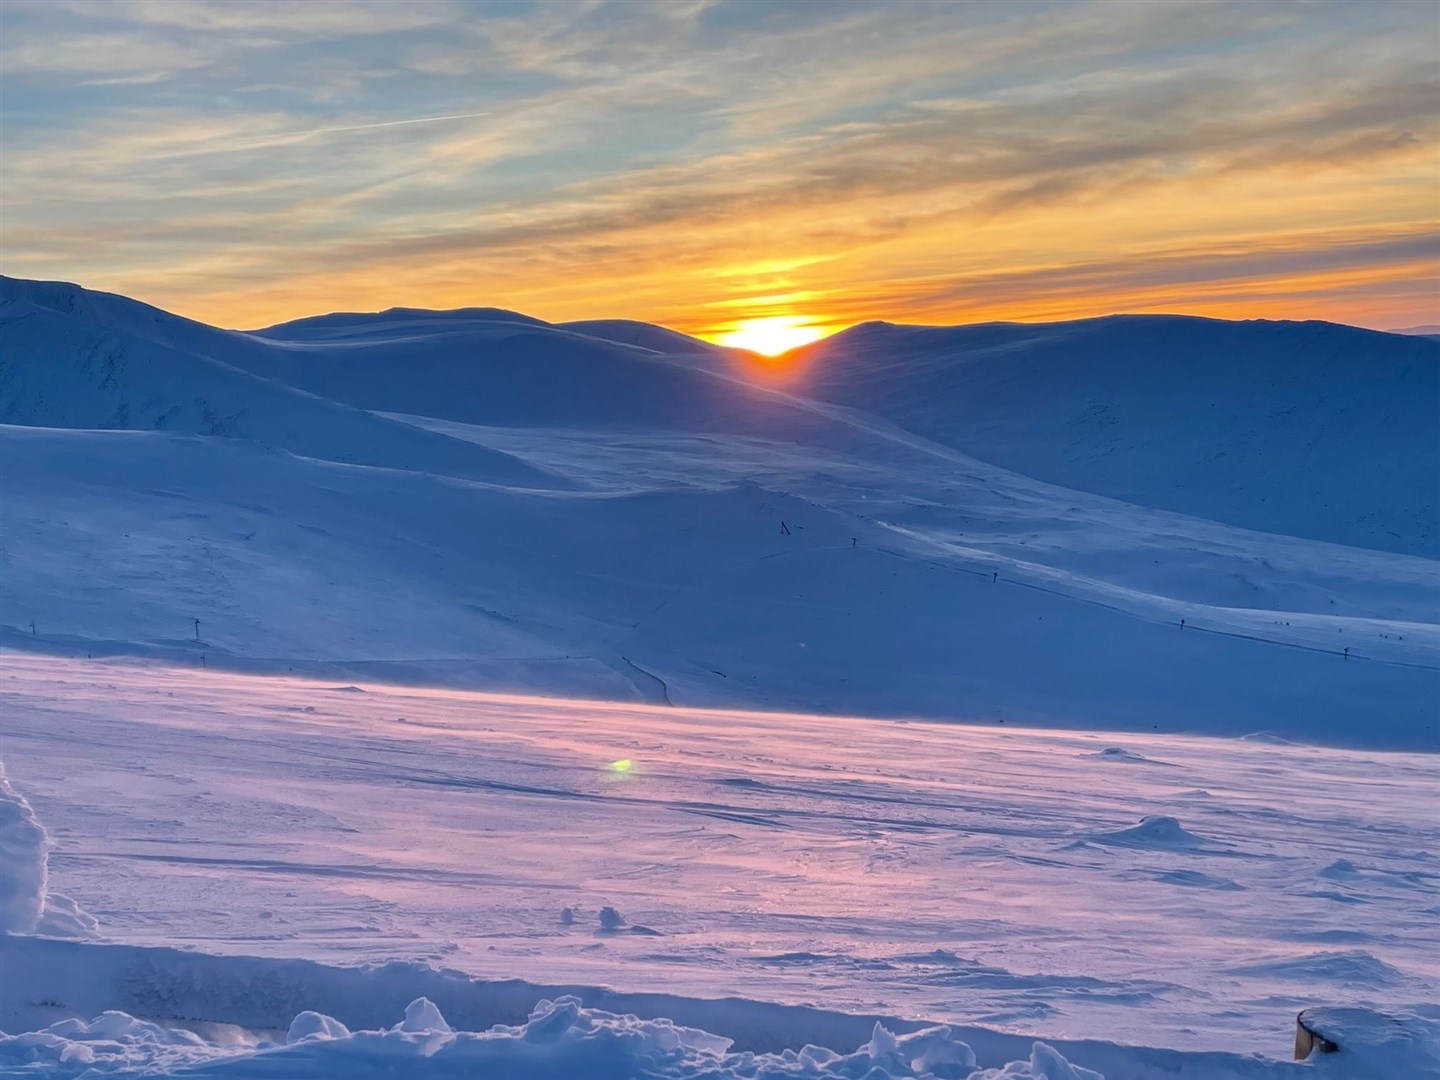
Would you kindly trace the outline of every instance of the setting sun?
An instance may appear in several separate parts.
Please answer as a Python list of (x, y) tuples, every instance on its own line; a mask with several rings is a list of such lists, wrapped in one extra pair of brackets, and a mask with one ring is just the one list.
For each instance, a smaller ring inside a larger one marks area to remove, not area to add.
[(826, 330), (802, 316), (772, 316), (741, 321), (730, 330), (719, 334), (712, 339), (716, 344), (744, 349), (768, 356), (777, 356), (787, 351), (815, 341), (826, 335)]

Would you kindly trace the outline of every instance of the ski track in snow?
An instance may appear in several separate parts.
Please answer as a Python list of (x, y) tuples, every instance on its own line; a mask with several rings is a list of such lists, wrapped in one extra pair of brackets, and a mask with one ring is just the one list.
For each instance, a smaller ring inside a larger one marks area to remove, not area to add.
[[(1345, 751), (1259, 741), (1028, 730), (672, 708), (365, 686), (362, 692), (303, 680), (9, 655), (0, 664), (6, 768), (54, 839), (49, 881), (98, 919), (106, 936), (138, 946), (192, 945), (210, 952), (347, 964), (391, 959), (437, 963), (479, 976), (702, 997), (742, 997), (1086, 1039), (1282, 1055), (1294, 1012), (1336, 999), (1393, 1008), (1440, 999), (1440, 819), (1434, 802), (1440, 767), (1434, 756)], [(611, 905), (627, 920), (623, 933), (605, 932), (598, 913)]]

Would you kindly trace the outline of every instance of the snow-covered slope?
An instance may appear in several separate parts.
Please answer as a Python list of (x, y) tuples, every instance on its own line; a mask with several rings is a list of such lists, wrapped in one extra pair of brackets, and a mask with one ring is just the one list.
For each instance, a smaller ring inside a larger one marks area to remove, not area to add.
[[(1216, 551), (1171, 566), (1167, 590), (1195, 600), (1117, 587), (1113, 567), (1126, 553), (1160, 555), (1153, 532), (1176, 522), (1127, 521), (1131, 534), (1080, 521), (1105, 507), (1076, 506), (1076, 521), (1057, 527), (1049, 505), (973, 546), (932, 519), (918, 528), (871, 519), (847, 507), (879, 502), (894, 472), (862, 473), (819, 502), (738, 478), (699, 485), (663, 481), (571, 493), (502, 488), (424, 474), (359, 468), (265, 453), (229, 441), (156, 433), (6, 429), (0, 445), (7, 468), (5, 608), (11, 643), (86, 653), (138, 652), (234, 665), (331, 672), (685, 703), (807, 707), (852, 714), (940, 716), (1240, 734), (1258, 730), (1383, 746), (1434, 745), (1433, 670), (1436, 630), (1418, 621), (1435, 594), (1418, 559), (1320, 552), (1293, 542), (1227, 553), (1233, 532), (1196, 538)], [(1217, 606), (1238, 567), (1257, 573), (1267, 559), (1267, 586), (1291, 601), (1285, 613)], [(1029, 560), (1030, 524), (1044, 531), (1044, 543), (1101, 548), (1071, 569)], [(802, 457), (774, 479), (795, 485), (813, 465)], [(559, 454), (559, 462), (586, 458), (584, 445)], [(633, 452), (631, 485), (648, 456)], [(201, 642), (191, 642), (193, 617), (201, 620)]]
[(1440, 551), (1440, 346), (1431, 341), (1319, 322), (1236, 322), (1173, 316), (1125, 316), (1056, 324), (990, 324), (955, 328), (864, 324), (796, 353), (797, 391), (875, 413), (905, 428), (984, 460), (1055, 484), (1260, 530), (1435, 557)]
[(582, 320), (559, 324), (563, 329), (595, 338), (636, 346), (665, 354), (681, 356), (722, 357), (735, 355), (737, 351), (712, 344), (667, 328), (633, 320), (615, 319), (611, 320)]
[[(809, 440), (823, 437), (824, 420), (744, 378), (725, 377), (725, 355), (686, 355), (585, 334), (500, 313), (502, 317), (473, 317), (463, 311), (436, 313), (385, 312), (377, 315), (323, 317), (264, 331), (243, 362), (251, 372), (354, 407), (490, 425), (592, 428), (618, 432), (667, 430), (726, 434), (786, 432)], [(656, 337), (670, 332), (651, 327)]]
[(563, 483), (503, 454), (396, 423), (262, 374), (267, 345), (243, 334), (211, 328), (118, 296), (88, 291), (69, 284), (0, 279), (0, 422), (40, 427), (157, 430), (245, 439), (267, 447), (322, 459), (447, 474), (501, 483), (552, 485)]
[[(1286, 370), (1297, 416), (1237, 430), (1235, 454), (1257, 454), (1248, 488), (1225, 487), (1232, 464), (1192, 458), (1226, 433), (1182, 422), (1183, 379), (1153, 389), (1155, 408), (1143, 412), (1124, 372), (1148, 387), (1136, 350), (1107, 353), (1089, 335), (1132, 334), (1128, 324), (853, 331), (786, 390), (747, 374), (743, 357), (673, 355), (490, 309), (331, 315), (250, 334), (216, 330), (126, 300), (59, 284), (5, 282), (1, 457), (5, 470), (3, 632), (11, 645), (51, 651), (178, 657), (252, 670), (310, 670), (456, 685), (675, 702), (1196, 732), (1280, 731), (1288, 737), (1399, 747), (1436, 746), (1440, 594), (1423, 491), (1432, 432), (1412, 430), (1410, 397), (1423, 402), (1430, 343), (1336, 328), (1139, 320), (1146, 336), (1193, 357), (1218, 333), (1265, 370)], [(1422, 351), (1407, 368), (1390, 355), (1341, 410), (1320, 385), (1342, 361), (1328, 358), (1310, 379), (1293, 336), (1322, 332), (1341, 344), (1379, 340)], [(1044, 467), (1058, 459), (1075, 486), (1061, 487), (955, 450), (950, 383), (988, 392), (994, 415), (973, 437)], [(1020, 403), (1071, 400), (1084, 384), (1125, 419), (1112, 446), (1083, 427), (1074, 444), (1039, 412), (1022, 426)], [(1247, 399), (1254, 373), (1217, 362), (1206, 387), (1227, 414), (1258, 415)], [(1390, 542), (1342, 546), (1319, 539), (1366, 514), (1402, 532)], [(1306, 527), (1258, 533), (1224, 523), (1274, 503)], [(947, 340), (1013, 340), (1014, 375), (998, 349), (955, 353)], [(1126, 503), (1100, 494), (1123, 463), (1142, 490)], [(1294, 494), (1294, 484), (1321, 484), (1343, 508), (1334, 515)], [(1390, 459), (1412, 441), (1411, 483), (1389, 482)], [(1217, 502), (1210, 519), (1158, 509), (1172, 495), (1196, 513)], [(1321, 480), (1310, 474), (1347, 448), (1354, 459)], [(1071, 338), (1083, 363), (1052, 379)], [(872, 369), (862, 367), (865, 335), (877, 335)]]

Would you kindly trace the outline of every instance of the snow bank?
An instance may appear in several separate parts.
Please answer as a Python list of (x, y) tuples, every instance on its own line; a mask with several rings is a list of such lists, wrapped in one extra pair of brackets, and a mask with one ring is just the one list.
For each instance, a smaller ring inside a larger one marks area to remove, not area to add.
[(433, 1003), (421, 997), (407, 1007), (403, 1021), (389, 1028), (354, 1032), (325, 1015), (309, 1011), (297, 1016), (283, 1045), (251, 1036), (221, 1044), (111, 1010), (90, 1021), (64, 1020), (38, 1032), (0, 1036), (0, 1073), (63, 1080), (74, 1077), (175, 1076), (232, 1080), (404, 1077), (432, 1080), (479, 1076), (492, 1080), (873, 1080), (1145, 1080), (1192, 1077), (1210, 1080), (1271, 1080), (1307, 1076), (1322, 1080), (1357, 1080), (1361, 1077), (1425, 1078), (1440, 1075), (1440, 1023), (1416, 1016), (1387, 1017), (1357, 1009), (1312, 1010), (1314, 1020), (1355, 1045), (1302, 1064), (1254, 1059), (1237, 1061), (1224, 1055), (1193, 1054), (1180, 1066), (1147, 1063), (1144, 1049), (1119, 1047), (1106, 1075), (1078, 1065), (1046, 1042), (1033, 1041), (1027, 1056), (998, 1067), (977, 1066), (974, 1050), (943, 1025), (898, 1036), (877, 1021), (868, 1041), (847, 1053), (812, 1044), (775, 1053), (733, 1052), (731, 1040), (663, 1018), (651, 1019), (587, 1008), (573, 995), (539, 1002), (522, 1025), (496, 1025), (484, 1031), (453, 1031)]
[(1432, 1017), (1413, 1014), (1387, 1015), (1356, 1007), (1323, 1006), (1306, 1009), (1300, 1016), (1305, 1026), (1340, 1048), (1332, 1054), (1311, 1053), (1311, 1059), (1323, 1066), (1335, 1061), (1341, 1069), (1351, 1062), (1371, 1068), (1371, 1075), (1401, 1078), (1440, 1077), (1440, 1011), (1431, 1006)]
[(977, 1069), (975, 1054), (946, 1027), (934, 1027), (898, 1037), (877, 1022), (869, 1041), (847, 1054), (812, 1045), (776, 1053), (731, 1053), (731, 1040), (663, 1019), (648, 1019), (584, 1008), (579, 999), (568, 996), (539, 1002), (523, 1026), (498, 1025), (484, 1032), (453, 1032), (433, 1003), (421, 997), (407, 1008), (404, 1021), (389, 1029), (351, 1033), (334, 1019), (310, 1011), (295, 1018), (284, 1046), (263, 1041), (244, 1046), (208, 1044), (190, 1032), (168, 1029), (112, 1010), (88, 1022), (68, 1019), (37, 1032), (0, 1037), (0, 1068), (48, 1078), (134, 1075), (208, 1077), (357, 1077), (401, 1075), (424, 1078), (482, 1076), (495, 1080), (587, 1077), (593, 1080), (701, 1080), (799, 1080), (803, 1078), (966, 1078), (980, 1080), (1103, 1080), (1101, 1074), (1073, 1065), (1046, 1043), (1034, 1042), (1029, 1058), (998, 1069)]
[(36, 930), (45, 908), (48, 851), (50, 840), (25, 798), (11, 787), (0, 762), (0, 933), (30, 933)]
[(39, 933), (64, 937), (86, 937), (94, 933), (98, 924), (68, 897), (47, 890), (47, 864), (51, 841), (26, 799), (11, 786), (0, 761), (0, 932), (15, 934)]
[[(989, 1078), (1067, 1080), (1280, 1080), (1310, 1076), (1342, 1080), (1378, 1075), (1360, 1067), (1370, 1056), (1329, 1055), (1315, 1067), (1254, 1055), (1130, 1045), (1109, 1041), (1033, 1037), (987, 1027), (934, 1024), (887, 1015), (859, 1015), (739, 997), (704, 998), (668, 993), (628, 994), (592, 986), (546, 986), (514, 979), (488, 981), (409, 962), (360, 967), (322, 965), (311, 961), (0, 935), (0, 1030), (28, 1034), (0, 1038), (0, 1076), (69, 1077), (83, 1060), (94, 1076), (131, 1075), (142, 1059), (155, 1076), (188, 1062), (197, 1070), (184, 1076), (370, 1077), (377, 1058), (394, 1067), (388, 1076), (527, 1076), (672, 1078), (871, 1077)], [(1293, 1014), (1276, 1013), (1276, 1048), (1289, 1046)], [(196, 1029), (211, 1042), (196, 1042), (187, 1031), (165, 1036), (166, 1025)], [(113, 1017), (129, 1015), (156, 1023), (127, 1028)], [(100, 1029), (82, 1019), (103, 1014), (110, 1018)], [(861, 1046), (849, 1055), (828, 1048)]]

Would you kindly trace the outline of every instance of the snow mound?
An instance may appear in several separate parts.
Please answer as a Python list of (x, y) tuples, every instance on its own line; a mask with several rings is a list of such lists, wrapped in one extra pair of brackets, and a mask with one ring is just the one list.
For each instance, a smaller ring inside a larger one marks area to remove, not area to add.
[(453, 1030), (445, 1020), (438, 1007), (427, 998), (421, 997), (412, 1002), (406, 1009), (404, 1020), (395, 1030), (403, 1032), (414, 1033), (434, 1032), (449, 1033)]
[(1208, 840), (1185, 829), (1176, 818), (1162, 815), (1150, 815), (1142, 819), (1140, 823), (1130, 828), (1109, 832), (1093, 834), (1086, 838), (1088, 842), (1126, 847), (1181, 850), (1207, 848), (1212, 846)]
[(1279, 957), (1236, 966), (1229, 969), (1234, 974), (1255, 975), (1312, 985), (1337, 984), (1350, 989), (1365, 987), (1373, 989), (1401, 985), (1408, 981), (1408, 976), (1398, 968), (1381, 960), (1367, 951), (1357, 950), (1327, 951), (1294, 956)]
[(213, 1049), (193, 1033), (139, 1020), (121, 1011), (107, 1011), (91, 1020), (67, 1019), (40, 1031), (11, 1035), (0, 1033), (0, 1074), (32, 1076), (52, 1080), (79, 1076), (124, 1075), (169, 1075), (173, 1069), (204, 1062), (213, 1057)]
[(1102, 760), (1132, 763), (1153, 764), (1165, 764), (1121, 747), (1109, 747), (1099, 751), (1087, 753), (1081, 756)]
[(349, 1037), (350, 1031), (342, 1022), (321, 1013), (307, 1010), (297, 1015), (288, 1028), (286, 1039), (287, 1045), (309, 1040), (339, 1039)]
[(730, 1052), (731, 1040), (661, 1018), (649, 1020), (584, 1008), (579, 998), (566, 996), (539, 1002), (523, 1026), (497, 1025), (484, 1032), (453, 1032), (434, 1005), (424, 997), (410, 1004), (404, 1022), (386, 1031), (350, 1032), (334, 1018), (304, 1011), (292, 1022), (286, 1045), (239, 1046), (210, 1044), (189, 1032), (169, 1029), (111, 1010), (91, 1021), (66, 1020), (36, 1032), (0, 1036), (0, 1068), (51, 1079), (127, 1075), (233, 1078), (306, 1078), (403, 1076), (425, 1078), (483, 1076), (490, 1080), (535, 1080), (586, 1077), (590, 1080), (794, 1080), (836, 1078), (969, 1078), (973, 1080), (1104, 1080), (1099, 1073), (1071, 1064), (1055, 1048), (1035, 1041), (1028, 1059), (977, 1071), (975, 1053), (946, 1027), (932, 1027), (897, 1037), (877, 1021), (869, 1041), (847, 1054), (812, 1045), (776, 1053)]

